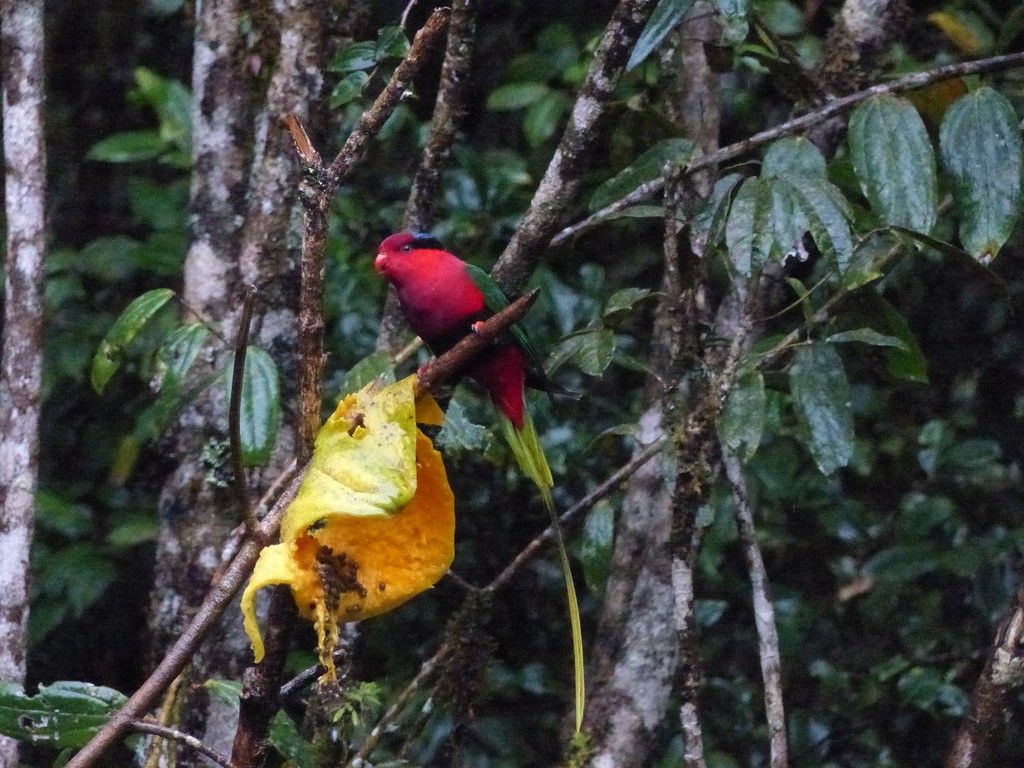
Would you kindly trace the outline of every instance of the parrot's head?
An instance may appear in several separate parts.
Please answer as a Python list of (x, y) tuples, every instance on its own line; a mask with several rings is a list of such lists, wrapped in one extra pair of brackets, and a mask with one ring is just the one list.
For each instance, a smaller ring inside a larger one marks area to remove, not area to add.
[(375, 270), (392, 282), (401, 282), (404, 275), (410, 275), (427, 267), (432, 254), (443, 250), (441, 243), (430, 234), (401, 232), (385, 238), (379, 247), (375, 260)]

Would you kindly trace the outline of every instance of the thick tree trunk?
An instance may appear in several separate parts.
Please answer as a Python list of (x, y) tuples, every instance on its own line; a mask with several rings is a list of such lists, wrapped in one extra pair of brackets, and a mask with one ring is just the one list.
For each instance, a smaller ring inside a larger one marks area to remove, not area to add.
[[(43, 127), (44, 40), (42, 0), (5, 0), (0, 11), (0, 64), (2, 71), (7, 244), (5, 270), (5, 307), (0, 375), (0, 682), (25, 682), (25, 652), (29, 597), (30, 554), (38, 473), (40, 393), (42, 372), (43, 280), (44, 276), (46, 167)], [(17, 742), (0, 737), (0, 765), (17, 765)]]
[[(286, 402), (294, 396), (299, 217), (296, 209), (299, 168), (281, 118), (291, 112), (308, 121), (310, 106), (318, 103), (322, 92), (323, 5), (309, 0), (291, 0), (256, 12), (230, 0), (217, 0), (199, 5), (193, 66), (195, 159), (190, 207), (193, 240), (186, 259), (183, 292), (187, 309), (219, 324), (228, 343), (213, 350), (199, 376), (226, 367), (245, 285), (256, 285), (258, 294), (250, 343), (271, 352), (282, 374), (282, 395)], [(223, 386), (214, 386), (182, 417), (172, 441), (177, 467), (163, 488), (160, 501), (161, 524), (150, 623), (155, 659), (173, 642), (204, 597), (223, 558), (225, 545), (240, 516), (229, 487), (232, 480), (227, 454), (227, 398)], [(210, 677), (239, 678), (252, 655), (238, 615), (228, 610), (214, 642), (205, 643), (184, 676), (194, 685)], [(205, 696), (203, 688), (180, 684), (174, 709), (187, 714), (180, 726), (200, 736), (207, 745), (222, 754), (231, 754), (237, 714)], [(255, 497), (294, 456), (294, 424), (288, 408), (273, 459), (264, 471), (250, 473), (249, 486)], [(244, 39), (240, 20), (243, 10), (259, 23), (255, 35)]]

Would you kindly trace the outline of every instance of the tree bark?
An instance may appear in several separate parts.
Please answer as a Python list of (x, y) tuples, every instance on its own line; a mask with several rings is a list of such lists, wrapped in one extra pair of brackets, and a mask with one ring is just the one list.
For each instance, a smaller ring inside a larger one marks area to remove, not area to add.
[[(38, 474), (40, 395), (42, 372), (43, 285), (44, 281), (46, 165), (43, 125), (44, 51), (43, 0), (4, 1), (0, 15), (2, 70), (7, 245), (5, 269), (5, 303), (0, 376), (0, 681), (24, 683), (27, 618), (29, 607), (30, 552)], [(0, 765), (17, 765), (18, 742), (0, 736)]]
[[(298, 276), (297, 193), (300, 171), (280, 119), (289, 112), (308, 118), (311, 105), (318, 103), (323, 86), (324, 7), (313, 0), (297, 0), (246, 7), (232, 0), (201, 3), (196, 25), (193, 70), (193, 131), (195, 144), (190, 209), (192, 242), (186, 258), (183, 291), (186, 307), (208, 321), (218, 322), (226, 339), (234, 338), (244, 286), (255, 285), (258, 291), (252, 342), (271, 353), (282, 374), (282, 397), (285, 403), (294, 397)], [(224, 546), (238, 521), (237, 505), (229, 491), (230, 473), (223, 448), (227, 439), (227, 399), (223, 387), (214, 385), (182, 418), (171, 443), (177, 465), (159, 498), (161, 524), (150, 622), (154, 659), (159, 659), (188, 622), (203, 599), (222, 560)], [(231, 754), (237, 713), (206, 696), (202, 686), (182, 685), (177, 688), (186, 717), (178, 727), (199, 736), (214, 752)], [(250, 658), (249, 642), (236, 618), (229, 611), (214, 642), (202, 645), (185, 675), (194, 684), (214, 676), (238, 679)], [(294, 411), (287, 408), (273, 457), (266, 468), (249, 474), (250, 493), (259, 494), (294, 456)], [(211, 351), (200, 376), (225, 368), (233, 351), (224, 345)], [(245, 38), (239, 19), (245, 10), (256, 28)], [(181, 754), (179, 762), (198, 764), (196, 755)]]

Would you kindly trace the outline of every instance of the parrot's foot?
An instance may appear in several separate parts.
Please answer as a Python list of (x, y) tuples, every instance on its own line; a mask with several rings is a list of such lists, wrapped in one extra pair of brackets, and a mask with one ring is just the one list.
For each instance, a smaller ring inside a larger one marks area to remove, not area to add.
[(471, 329), (475, 332), (480, 332), (485, 325), (485, 321), (478, 321), (471, 324)]

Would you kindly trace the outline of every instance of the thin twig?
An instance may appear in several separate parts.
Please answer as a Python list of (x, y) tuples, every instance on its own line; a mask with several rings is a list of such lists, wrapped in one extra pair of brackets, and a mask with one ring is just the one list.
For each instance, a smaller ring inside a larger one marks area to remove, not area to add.
[[(627, 479), (648, 461), (660, 452), (666, 442), (663, 437), (651, 443), (636, 454), (633, 458), (561, 515), (559, 521), (563, 529), (568, 529), (585, 512), (594, 506), (597, 502), (611, 494)], [(495, 591), (507, 585), (515, 575), (538, 554), (541, 549), (555, 538), (555, 529), (549, 526), (524, 547), (493, 581), (483, 589), (487, 591)]]
[(740, 540), (747, 563), (752, 589), (755, 624), (759, 640), (759, 655), (763, 679), (766, 717), (769, 729), (771, 768), (788, 768), (788, 753), (785, 713), (782, 693), (781, 672), (781, 657), (774, 610), (769, 593), (769, 581), (756, 534), (753, 511), (741, 462), (727, 447), (723, 446), (723, 461), (736, 506)]
[(396, 69), (389, 81), (370, 109), (363, 113), (356, 127), (325, 173), (324, 184), (332, 193), (362, 158), (370, 141), (376, 135), (397, 106), (428, 57), (429, 52), (439, 43), (447, 30), (450, 12), (447, 8), (438, 8), (431, 15), (424, 26), (418, 31), (408, 52)]
[(255, 535), (258, 530), (258, 520), (254, 514), (250, 503), (246, 470), (243, 463), (241, 429), (241, 407), (246, 359), (253, 307), (255, 299), (255, 289), (251, 286), (247, 286), (239, 319), (234, 351), (229, 408), (229, 429), (230, 449), (233, 474), (233, 486), (241, 517), (250, 535)]
[(133, 720), (127, 726), (128, 730), (151, 735), (160, 738), (178, 742), (190, 748), (222, 768), (234, 768), (229, 758), (204, 745), (201, 740), (190, 734), (147, 720)]
[[(935, 82), (961, 76), (989, 73), (1024, 66), (1024, 53), (1017, 53), (948, 65), (923, 72), (912, 73), (887, 83), (877, 85), (834, 100), (823, 107), (783, 123), (696, 159), (682, 170), (682, 175), (687, 176), (707, 168), (736, 159), (771, 141), (803, 131), (828, 119), (851, 109), (871, 97), (924, 87)], [(559, 245), (588, 227), (633, 205), (646, 201), (664, 189), (664, 178), (660, 177), (637, 187), (624, 197), (582, 220), (558, 232), (550, 241), (551, 246)]]

